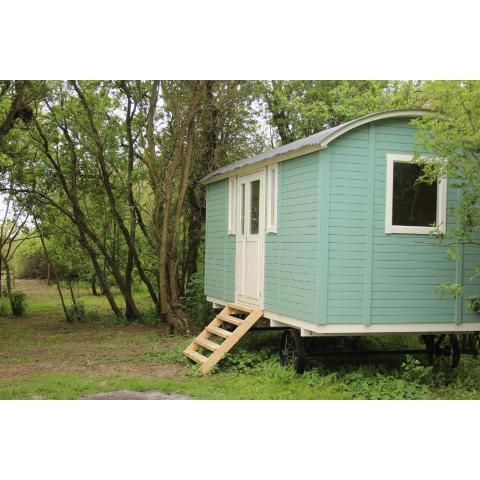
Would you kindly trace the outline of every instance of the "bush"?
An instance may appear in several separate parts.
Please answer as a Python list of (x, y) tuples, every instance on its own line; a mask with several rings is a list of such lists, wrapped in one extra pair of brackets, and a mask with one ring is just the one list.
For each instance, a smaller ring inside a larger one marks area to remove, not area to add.
[(10, 310), (6, 304), (2, 302), (1, 304), (0, 302), (0, 316), (7, 316), (10, 314)]
[(192, 321), (198, 326), (203, 327), (213, 319), (214, 315), (214, 311), (211, 306), (211, 303), (206, 301), (204, 290), (204, 274), (201, 269), (190, 277), (185, 293), (180, 302), (181, 307)]
[(269, 347), (264, 347), (252, 350), (240, 347), (226, 354), (222, 362), (221, 369), (224, 370), (231, 370), (240, 373), (247, 373), (252, 369), (260, 366), (266, 362), (279, 362), (276, 358), (276, 349)]
[(20, 291), (13, 291), (10, 296), (11, 307), (13, 315), (18, 316), (24, 315), (26, 310), (26, 303), (25, 305), (26, 298), (26, 294)]
[(78, 302), (74, 304), (67, 308), (68, 316), (69, 321), (74, 322), (83, 322), (86, 318), (86, 313), (85, 306), (83, 302)]

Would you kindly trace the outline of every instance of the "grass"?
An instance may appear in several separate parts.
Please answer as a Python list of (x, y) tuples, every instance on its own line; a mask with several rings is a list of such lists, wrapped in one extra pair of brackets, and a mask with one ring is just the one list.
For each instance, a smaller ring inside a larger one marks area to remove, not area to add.
[[(229, 354), (210, 377), (202, 377), (181, 353), (191, 339), (168, 335), (165, 325), (128, 325), (111, 323), (106, 302), (103, 297), (93, 297), (85, 289), (76, 293), (90, 310), (95, 309), (98, 321), (85, 323), (69, 323), (64, 320), (54, 289), (35, 282), (18, 282), (17, 288), (28, 294), (28, 312), (24, 317), (0, 316), (0, 399), (75, 399), (94, 393), (124, 389), (138, 391), (158, 390), (202, 399), (480, 399), (480, 360), (463, 355), (460, 369), (454, 372), (444, 368), (433, 369), (425, 365), (423, 356), (335, 357), (315, 359), (307, 372), (302, 376), (296, 375), (293, 370), (279, 366), (277, 350), (280, 332), (251, 333)], [(357, 348), (383, 348), (418, 347), (418, 340), (414, 337), (372, 337), (359, 339)], [(345, 341), (326, 339), (324, 348), (343, 350)], [(139, 293), (139, 301), (147, 307), (145, 296)]]

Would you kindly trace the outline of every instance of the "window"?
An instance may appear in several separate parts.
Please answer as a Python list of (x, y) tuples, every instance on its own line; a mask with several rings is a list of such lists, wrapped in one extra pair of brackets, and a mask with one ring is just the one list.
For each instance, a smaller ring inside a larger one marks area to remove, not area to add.
[(446, 232), (446, 178), (440, 178), (437, 183), (429, 184), (416, 181), (423, 174), (423, 167), (412, 162), (412, 156), (408, 155), (387, 154), (386, 213), (385, 233), (394, 233), (428, 234), (435, 230)]
[(250, 183), (250, 228), (249, 232), (251, 235), (255, 235), (259, 233), (259, 229), (260, 197), (260, 180), (255, 180)]
[(278, 172), (278, 164), (267, 167), (267, 233), (277, 233), (277, 194)]
[(228, 185), (228, 235), (235, 235), (235, 220), (236, 198), (236, 178), (229, 178)]

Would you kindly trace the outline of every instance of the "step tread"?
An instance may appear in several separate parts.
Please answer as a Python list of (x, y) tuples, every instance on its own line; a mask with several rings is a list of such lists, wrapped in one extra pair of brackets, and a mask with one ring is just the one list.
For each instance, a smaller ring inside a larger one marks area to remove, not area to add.
[(213, 326), (212, 325), (208, 325), (206, 328), (207, 331), (220, 337), (227, 338), (231, 335), (231, 332), (222, 328)]
[(205, 338), (198, 337), (195, 339), (195, 343), (211, 351), (216, 351), (219, 347), (220, 349), (220, 345), (210, 340)]
[(240, 304), (236, 303), (228, 303), (227, 306), (232, 309), (245, 312), (248, 313), (250, 313), (255, 310), (255, 308)]
[(197, 363), (202, 364), (206, 362), (208, 358), (196, 351), (191, 349), (192, 348), (187, 348), (184, 352), (184, 354)]
[(243, 322), (244, 321), (240, 319), (224, 313), (219, 313), (216, 318), (238, 326), (239, 324), (240, 326)]

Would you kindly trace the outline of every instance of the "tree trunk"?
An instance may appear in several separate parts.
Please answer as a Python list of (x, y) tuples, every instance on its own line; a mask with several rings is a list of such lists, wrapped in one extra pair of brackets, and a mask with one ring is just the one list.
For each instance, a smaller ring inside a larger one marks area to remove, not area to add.
[(80, 237), (80, 243), (90, 258), (94, 267), (95, 271), (100, 283), (103, 294), (105, 295), (116, 317), (123, 318), (123, 315), (116, 303), (107, 280), (106, 276), (99, 263), (98, 258), (95, 251), (89, 244), (84, 234), (78, 226)]
[[(0, 246), (0, 297), (3, 296), (3, 284), (2, 286), (3, 280), (3, 271), (2, 273), (3, 267), (3, 263), (2, 258), (3, 256), (1, 251), (2, 249)], [(0, 238), (0, 242), (4, 241), (2, 240), (4, 239)]]
[[(95, 142), (96, 148), (96, 156), (102, 180), (112, 212), (115, 223), (119, 228), (128, 246), (138, 272), (142, 280), (147, 287), (154, 303), (158, 306), (159, 302), (152, 285), (145, 273), (137, 252), (135, 248), (134, 241), (121, 216), (118, 210), (116, 201), (111, 184), (106, 162), (104, 148), (98, 131), (94, 121), (93, 112), (77, 82), (73, 81), (72, 84), (78, 95), (83, 108), (87, 116), (91, 132)], [(127, 292), (126, 302), (127, 314), (127, 318), (140, 318), (140, 314), (136, 306), (131, 293)], [(130, 137), (129, 160), (133, 165), (133, 139)], [(133, 196), (130, 199), (131, 187), (129, 193), (129, 203), (133, 211)], [(127, 279), (126, 287), (131, 287), (131, 281)], [(135, 220), (134, 212), (132, 211), (133, 219)]]
[(3, 256), (3, 263), (5, 268), (6, 278), (6, 288), (7, 294), (10, 298), (11, 300), (12, 287), (11, 276), (9, 264), (5, 258)]
[(72, 302), (75, 306), (77, 304), (76, 300), (72, 286), (70, 275), (71, 274), (67, 274), (67, 282), (69, 289), (71, 297)]
[(173, 176), (183, 152), (183, 144), (186, 132), (193, 128), (193, 121), (199, 98), (201, 87), (204, 82), (195, 82), (192, 92), (189, 108), (186, 117), (180, 124), (177, 131), (176, 147), (172, 158), (167, 168), (164, 180), (163, 205), (163, 217), (160, 248), (159, 265), (159, 280), (162, 315), (171, 326), (182, 333), (191, 334), (194, 329), (194, 325), (189, 321), (185, 315), (172, 300), (169, 294), (168, 262), (170, 242), (169, 241), (169, 235), (171, 212), (172, 188)]
[(171, 249), (169, 257), (169, 269), (171, 301), (173, 305), (177, 305), (179, 300), (177, 282), (177, 268), (178, 240), (182, 214), (186, 193), (188, 185), (191, 167), (193, 146), (194, 137), (193, 118), (188, 130), (186, 151), (182, 173), (173, 223), (171, 245)]
[(65, 317), (67, 321), (71, 321), (71, 318), (66, 307), (62, 291), (61, 290), (54, 266), (50, 261), (48, 252), (46, 248), (45, 242), (42, 234), (38, 226), (37, 220), (34, 218), (33, 220), (40, 239), (47, 263), (47, 264), (51, 264), (52, 271), (57, 289), (61, 301), (63, 312), (64, 310)]
[(97, 296), (98, 296), (98, 294), (96, 286), (96, 276), (94, 273), (91, 277), (91, 287), (92, 295)]
[[(87, 240), (87, 236), (90, 238), (102, 254), (110, 269), (125, 300), (127, 308), (136, 307), (132, 297), (127, 294), (123, 277), (114, 258), (109, 254), (108, 250), (96, 234), (89, 226), (84, 216), (84, 212), (80, 207), (75, 187), (75, 182), (72, 178), (72, 187), (70, 187), (60, 166), (50, 152), (47, 138), (41, 128), (40, 124), (36, 121), (36, 127), (42, 141), (42, 145), (45, 153), (57, 174), (61, 183), (63, 189), (70, 202), (72, 209), (72, 215), (66, 212), (72, 222), (77, 228), (79, 235), (80, 243), (86, 252), (90, 257), (104, 292), (111, 306), (113, 311), (117, 317), (123, 317), (117, 306), (106, 279), (105, 272), (100, 269), (96, 252), (91, 246)], [(66, 127), (59, 125), (63, 132), (69, 148), (72, 167), (72, 175), (74, 175), (78, 162), (74, 144)]]

